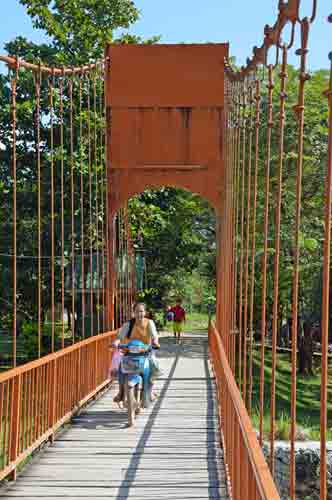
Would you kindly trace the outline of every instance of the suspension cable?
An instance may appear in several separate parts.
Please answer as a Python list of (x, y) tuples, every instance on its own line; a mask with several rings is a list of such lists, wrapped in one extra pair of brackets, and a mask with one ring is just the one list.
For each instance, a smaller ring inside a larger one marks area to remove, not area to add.
[(73, 111), (73, 81), (71, 77), (68, 82), (69, 96), (69, 125), (70, 131), (69, 135), (70, 149), (70, 188), (71, 196), (70, 194), (71, 202), (70, 206), (71, 222), (71, 327), (72, 343), (75, 343), (75, 201), (74, 178), (74, 134)]
[(90, 336), (94, 336), (94, 308), (93, 285), (93, 229), (92, 206), (92, 163), (91, 132), (91, 112), (90, 89), (90, 73), (87, 76), (87, 118), (88, 138), (87, 136), (88, 144), (88, 174), (89, 182), (88, 180), (89, 188), (89, 238), (90, 260), (90, 281), (89, 285), (90, 293)]
[(244, 306), (243, 337), (243, 398), (246, 402), (247, 396), (247, 341), (248, 319), (248, 299), (249, 277), (249, 259), (250, 237), (251, 202), (252, 174), (252, 153), (253, 131), (253, 119), (252, 106), (254, 102), (252, 84), (250, 81), (248, 88), (248, 101), (249, 105), (248, 109), (249, 117), (247, 121), (248, 127), (248, 135), (247, 133), (248, 141), (248, 160), (247, 158), (248, 165), (247, 169), (248, 173), (247, 178), (246, 207), (246, 216), (245, 220), (246, 224), (245, 249), (245, 261), (244, 294)]
[(267, 86), (268, 92), (267, 115), (267, 127), (266, 150), (265, 175), (265, 190), (264, 213), (264, 249), (262, 265), (262, 299), (261, 322), (261, 348), (260, 371), (260, 430), (259, 434), (261, 446), (263, 443), (263, 430), (264, 408), (264, 390), (265, 368), (265, 349), (266, 327), (266, 310), (267, 288), (267, 270), (268, 248), (269, 220), (270, 177), (271, 153), (271, 146), (272, 132), (274, 124), (273, 119), (273, 93), (274, 89), (273, 72), (273, 66), (269, 64), (268, 71), (268, 79)]
[(330, 253), (331, 241), (331, 214), (332, 192), (332, 52), (329, 53), (330, 67), (330, 72), (329, 85), (327, 90), (324, 94), (328, 101), (328, 139), (327, 162), (326, 174), (325, 213), (324, 255), (323, 268), (322, 312), (321, 334), (322, 350), (321, 372), (322, 374), (321, 387), (320, 426), (320, 492), (321, 498), (325, 500), (327, 497), (327, 447), (326, 443), (327, 439), (327, 393), (328, 371), (328, 354), (330, 299), (330, 267), (331, 257)]
[(243, 311), (243, 268), (244, 246), (244, 214), (245, 192), (245, 179), (246, 143), (246, 94), (245, 90), (246, 82), (244, 81), (241, 86), (242, 102), (242, 110), (241, 125), (242, 129), (241, 140), (241, 159), (240, 163), (241, 173), (241, 211), (240, 234), (240, 275), (239, 282), (240, 280), (239, 295), (239, 369), (239, 386), (241, 391), (242, 383), (242, 354), (243, 320), (244, 316)]
[(65, 234), (64, 209), (64, 129), (63, 125), (64, 119), (63, 92), (63, 75), (59, 82), (59, 106), (60, 134), (60, 154), (61, 176), (61, 299), (62, 321), (62, 348), (64, 348), (65, 328), (64, 320), (65, 300), (65, 260), (64, 256)]
[(11, 80), (11, 96), (12, 100), (11, 104), (12, 120), (12, 166), (13, 188), (13, 366), (15, 369), (17, 362), (17, 151), (16, 147), (17, 121), (17, 86), (20, 64), (18, 59), (15, 58), (14, 73)]
[(279, 275), (280, 251), (281, 213), (282, 191), (283, 165), (284, 163), (284, 139), (286, 120), (285, 106), (286, 102), (287, 58), (287, 47), (283, 45), (282, 52), (282, 62), (280, 76), (280, 104), (279, 127), (279, 143), (277, 184), (277, 196), (275, 212), (275, 246), (274, 269), (273, 311), (272, 314), (272, 364), (271, 387), (270, 433), (270, 467), (272, 475), (274, 476), (275, 456), (274, 452), (275, 436), (276, 402), (276, 379), (277, 357), (277, 339), (278, 317), (279, 291)]
[(85, 329), (86, 301), (86, 287), (85, 264), (85, 248), (84, 241), (85, 237), (84, 226), (85, 215), (84, 192), (84, 173), (83, 169), (84, 159), (84, 149), (83, 126), (83, 71), (79, 76), (79, 146), (80, 150), (79, 154), (80, 160), (80, 199), (81, 233), (80, 237), (81, 241), (81, 289), (82, 324), (81, 324), (83, 340), (86, 336)]
[(303, 149), (304, 145), (304, 98), (305, 84), (309, 77), (306, 71), (306, 65), (308, 48), (309, 22), (306, 17), (301, 23), (301, 47), (297, 52), (301, 59), (299, 78), (299, 86), (298, 103), (294, 108), (298, 123), (298, 152), (297, 163), (296, 186), (296, 205), (294, 231), (294, 264), (292, 293), (292, 374), (291, 378), (292, 382), (291, 387), (291, 430), (290, 434), (291, 442), (290, 473), (290, 490), (291, 500), (295, 500), (296, 496), (295, 486), (296, 482), (295, 455), (296, 423), (297, 375), (297, 358), (298, 312), (299, 288), (300, 245), (301, 200), (302, 194)]
[(251, 416), (252, 406), (253, 372), (253, 337), (254, 331), (253, 327), (254, 313), (255, 274), (255, 263), (256, 241), (256, 222), (257, 200), (258, 165), (259, 161), (259, 144), (260, 122), (260, 107), (261, 97), (260, 80), (256, 77), (255, 84), (255, 93), (254, 97), (255, 105), (255, 130), (254, 153), (254, 167), (253, 190), (253, 200), (252, 223), (252, 237), (251, 260), (251, 275), (250, 282), (251, 280), (250, 293), (250, 306), (249, 329), (250, 334), (249, 357), (249, 384), (248, 407), (248, 412)]
[(97, 129), (97, 94), (96, 71), (93, 74), (93, 154), (93, 159), (95, 175), (95, 225), (95, 246), (96, 268), (96, 301), (97, 323), (97, 333), (100, 333), (100, 298), (99, 289), (100, 285), (99, 280), (100, 276), (99, 275), (99, 233), (99, 202), (98, 198), (99, 194), (98, 183), (99, 183), (98, 170), (99, 169), (98, 162), (98, 143), (97, 136), (98, 138)]
[(106, 144), (104, 135), (105, 131), (104, 116), (104, 96), (103, 67), (102, 64), (99, 68), (99, 101), (100, 129), (100, 137), (99, 141), (100, 145), (100, 164), (101, 172), (100, 179), (101, 221), (101, 259), (102, 269), (101, 274), (102, 296), (102, 331), (105, 332), (106, 326), (106, 307), (105, 284), (105, 212), (105, 198), (104, 200), (106, 189), (104, 153)]
[(51, 324), (51, 351), (54, 352), (55, 348), (55, 209), (54, 211), (55, 203), (55, 198), (54, 194), (55, 190), (54, 181), (54, 97), (55, 77), (53, 72), (49, 79), (49, 98), (50, 120), (50, 164), (51, 186)]

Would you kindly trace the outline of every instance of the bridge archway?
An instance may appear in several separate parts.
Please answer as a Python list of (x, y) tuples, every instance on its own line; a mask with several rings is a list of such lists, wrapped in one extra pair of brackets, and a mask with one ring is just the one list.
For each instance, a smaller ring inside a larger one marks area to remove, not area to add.
[[(111, 202), (110, 204), (111, 208), (110, 213), (113, 215), (121, 208), (125, 206), (133, 197), (141, 195), (147, 190), (151, 189), (156, 190), (164, 188), (175, 188), (190, 192), (191, 194), (199, 196), (203, 200), (207, 202), (215, 212), (217, 216), (221, 207), (220, 198), (212, 195), (208, 185), (206, 185), (206, 179), (201, 184), (200, 186), (197, 180), (197, 188), (194, 192), (191, 187), (193, 183), (188, 177), (187, 172), (185, 175), (176, 171), (172, 174), (166, 171), (155, 173), (149, 178), (141, 177), (140, 175), (131, 177), (130, 179), (126, 179), (124, 175), (122, 175), (121, 181), (117, 183), (117, 173), (113, 174), (112, 179), (114, 183), (110, 185), (120, 185), (120, 182), (124, 182), (122, 188), (119, 193), (114, 193), (111, 190), (110, 198)], [(171, 181), (170, 178), (173, 174), (175, 180)]]
[[(119, 241), (121, 220), (131, 221), (129, 258), (130, 266), (130, 277), (134, 266), (135, 295), (129, 294), (131, 307), (132, 301), (141, 297), (141, 292), (148, 289), (155, 290), (149, 298), (143, 298), (156, 310), (160, 310), (173, 301), (180, 295), (187, 304), (203, 305), (201, 299), (198, 304), (192, 298), (193, 292), (198, 298), (199, 292), (208, 292), (209, 295), (215, 295), (216, 272), (216, 210), (208, 200), (200, 194), (172, 185), (162, 185), (136, 193), (122, 204), (113, 217), (112, 228), (115, 253), (111, 259), (116, 267), (111, 274), (113, 278), (113, 301), (116, 327), (122, 324), (122, 316), (121, 283), (127, 282), (124, 273), (127, 268), (120, 265), (122, 247)], [(197, 254), (190, 256), (191, 241), (196, 241)], [(186, 293), (188, 282), (192, 287), (192, 292)], [(126, 252), (122, 255), (125, 262), (129, 261)], [(116, 274), (121, 268), (122, 278)], [(147, 228), (150, 236), (145, 237)], [(130, 250), (134, 246), (134, 255)]]

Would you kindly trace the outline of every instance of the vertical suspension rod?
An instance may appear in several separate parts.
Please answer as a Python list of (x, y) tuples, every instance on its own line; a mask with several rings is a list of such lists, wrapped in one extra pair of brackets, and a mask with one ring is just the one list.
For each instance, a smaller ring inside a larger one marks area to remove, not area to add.
[(241, 212), (240, 235), (240, 274), (239, 297), (239, 368), (239, 386), (241, 392), (242, 382), (242, 344), (243, 322), (243, 272), (244, 230), (244, 214), (245, 192), (245, 170), (246, 148), (246, 84), (244, 80), (241, 86), (242, 96), (242, 113), (241, 122), (242, 130), (241, 159), (240, 163), (241, 177)]
[(296, 425), (297, 373), (297, 342), (298, 320), (299, 280), (300, 252), (300, 233), (301, 211), (302, 185), (303, 159), (304, 135), (304, 98), (305, 84), (308, 79), (308, 75), (306, 71), (306, 66), (308, 47), (309, 21), (306, 17), (301, 23), (301, 47), (297, 52), (301, 57), (299, 80), (298, 104), (294, 108), (298, 122), (298, 145), (297, 164), (296, 187), (296, 204), (294, 234), (294, 264), (292, 294), (292, 348), (291, 405), (291, 430), (290, 434), (291, 442), (290, 471), (290, 492), (291, 500), (296, 500), (296, 475), (295, 452)]
[(94, 308), (93, 285), (93, 232), (92, 209), (92, 162), (91, 139), (91, 114), (90, 91), (90, 75), (88, 72), (87, 77), (87, 114), (88, 136), (88, 157), (89, 199), (89, 241), (90, 263), (90, 284), (89, 288), (90, 292), (90, 336), (94, 336)]
[(327, 500), (327, 448), (326, 444), (327, 438), (327, 393), (328, 371), (328, 341), (329, 333), (330, 293), (330, 268), (331, 258), (330, 254), (331, 240), (331, 214), (332, 192), (332, 51), (329, 56), (331, 62), (330, 73), (329, 88), (324, 94), (328, 100), (328, 146), (327, 157), (325, 205), (325, 225), (324, 248), (323, 275), (322, 306), (322, 350), (321, 373), (322, 371), (321, 386), (320, 433), (320, 496), (321, 500)]
[(103, 66), (101, 66), (98, 73), (99, 83), (99, 102), (100, 124), (100, 166), (101, 170), (100, 183), (101, 217), (101, 260), (102, 268), (101, 272), (102, 294), (102, 331), (105, 332), (106, 324), (106, 307), (105, 284), (105, 216), (106, 218), (105, 209), (106, 204), (104, 198), (106, 190), (105, 179), (105, 161), (104, 154), (105, 142), (104, 131), (105, 133), (103, 95), (104, 90), (103, 83)]
[(49, 97), (50, 119), (50, 158), (51, 192), (51, 320), (52, 324), (51, 329), (51, 351), (54, 352), (55, 348), (55, 215), (54, 211), (55, 199), (54, 172), (54, 91), (55, 83), (54, 68), (52, 74), (49, 80)]
[(260, 121), (260, 107), (261, 95), (260, 82), (258, 78), (256, 78), (255, 85), (255, 93), (254, 97), (255, 103), (255, 147), (253, 190), (253, 202), (252, 225), (252, 237), (251, 260), (251, 278), (250, 301), (250, 307), (249, 328), (250, 334), (249, 357), (249, 384), (248, 407), (248, 412), (251, 416), (252, 406), (253, 375), (253, 331), (254, 309), (255, 279), (255, 263), (256, 241), (256, 222), (257, 200), (258, 165), (259, 161), (259, 143)]
[(273, 65), (268, 65), (268, 82), (267, 86), (268, 92), (267, 130), (266, 147), (265, 178), (265, 190), (264, 213), (264, 249), (262, 265), (262, 299), (261, 322), (261, 348), (260, 371), (260, 417), (259, 434), (260, 444), (263, 444), (264, 403), (265, 359), (266, 316), (267, 282), (268, 239), (269, 227), (269, 206), (270, 184), (271, 145), (273, 125), (273, 92), (274, 88), (273, 73)]
[(37, 165), (37, 250), (38, 254), (37, 289), (37, 298), (38, 318), (37, 322), (38, 326), (38, 358), (41, 358), (41, 340), (42, 330), (41, 326), (42, 304), (42, 286), (41, 282), (42, 278), (41, 244), (41, 162), (40, 139), (41, 141), (40, 132), (40, 104), (41, 78), (42, 78), (40, 69), (34, 74), (35, 80), (36, 112), (35, 116), (36, 140), (35, 144)]
[(69, 139), (70, 143), (70, 171), (71, 211), (71, 259), (71, 310), (72, 316), (71, 322), (72, 336), (72, 343), (76, 342), (75, 341), (75, 200), (74, 177), (74, 134), (73, 111), (73, 82), (72, 78), (68, 81), (69, 95), (70, 116), (69, 117), (70, 135)]
[(64, 337), (65, 331), (64, 320), (65, 298), (65, 289), (64, 291), (65, 284), (64, 269), (65, 271), (64, 252), (65, 237), (64, 220), (64, 140), (63, 119), (63, 115), (64, 111), (63, 106), (63, 75), (59, 82), (59, 103), (60, 137), (61, 179), (61, 299), (62, 321), (62, 350), (64, 347)]
[(96, 237), (95, 235), (96, 271), (96, 299), (97, 321), (97, 333), (100, 334), (100, 280), (99, 243), (99, 202), (98, 198), (99, 194), (99, 183), (98, 168), (99, 170), (98, 161), (98, 143), (97, 136), (98, 138), (97, 127), (97, 82), (96, 80), (97, 76), (95, 71), (93, 77), (93, 146), (94, 144), (93, 151), (94, 151), (93, 158), (95, 174), (95, 225), (96, 223), (95, 231)]
[(277, 356), (277, 338), (278, 318), (279, 284), (279, 275), (281, 240), (280, 236), (281, 226), (281, 213), (282, 187), (284, 156), (284, 138), (286, 118), (285, 110), (286, 98), (287, 62), (287, 47), (283, 45), (282, 54), (282, 62), (280, 76), (280, 106), (279, 129), (278, 176), (277, 196), (275, 215), (276, 219), (275, 228), (275, 245), (274, 268), (273, 312), (272, 323), (272, 364), (271, 387), (270, 433), (270, 467), (272, 475), (274, 476), (275, 460), (274, 454), (275, 440), (276, 397), (276, 378)]
[(83, 340), (85, 337), (85, 325), (86, 303), (85, 297), (86, 289), (85, 264), (85, 249), (84, 240), (85, 236), (84, 227), (85, 220), (84, 213), (84, 174), (83, 159), (84, 155), (83, 146), (84, 148), (83, 139), (83, 81), (82, 83), (83, 76), (83, 72), (79, 78), (79, 132), (80, 164), (80, 199), (81, 231), (81, 273), (82, 277), (81, 282), (81, 290), (82, 298), (81, 296), (82, 318), (82, 334)]
[(249, 258), (250, 238), (251, 216), (251, 193), (252, 171), (252, 138), (253, 126), (252, 128), (253, 120), (252, 114), (253, 94), (252, 86), (250, 83), (249, 88), (249, 127), (248, 150), (248, 172), (247, 189), (246, 204), (247, 202), (246, 211), (246, 217), (245, 258), (244, 296), (244, 304), (243, 337), (243, 398), (246, 405), (247, 399), (247, 340), (248, 318), (248, 299), (249, 277)]
[(11, 80), (12, 113), (12, 165), (13, 187), (13, 367), (15, 368), (17, 364), (17, 156), (16, 139), (17, 117), (17, 84), (19, 72), (19, 60), (16, 58), (14, 70), (14, 74)]

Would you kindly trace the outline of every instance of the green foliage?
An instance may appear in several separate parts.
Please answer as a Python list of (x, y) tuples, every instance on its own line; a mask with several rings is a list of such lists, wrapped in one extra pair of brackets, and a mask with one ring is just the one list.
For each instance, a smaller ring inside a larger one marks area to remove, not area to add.
[[(158, 36), (145, 41), (141, 38), (129, 34), (125, 32), (118, 39), (114, 39), (114, 31), (121, 29), (127, 30), (139, 17), (139, 12), (132, 0), (20, 0), (20, 3), (26, 7), (28, 15), (32, 18), (34, 26), (45, 31), (51, 40), (50, 48), (57, 64), (87, 64), (91, 61), (102, 57), (107, 43), (153, 43), (159, 40)], [(43, 60), (47, 60), (45, 50), (46, 44), (39, 47), (39, 57)]]
[(24, 352), (28, 359), (35, 359), (38, 355), (38, 324), (34, 322), (25, 322), (22, 327), (22, 343)]
[(44, 30), (53, 41), (54, 47), (66, 63), (70, 57), (76, 61), (80, 59), (82, 63), (86, 63), (92, 58), (100, 58), (106, 44), (113, 41), (113, 31), (118, 28), (127, 28), (138, 19), (139, 13), (131, 0), (29, 0), (20, 0), (21, 4), (27, 8), (27, 12), (32, 19), (35, 27)]
[(129, 204), (133, 238), (136, 251), (145, 256), (147, 273), (145, 289), (139, 294), (150, 306), (156, 309), (164, 308), (166, 304), (174, 303), (176, 297), (181, 296), (186, 307), (207, 308), (207, 304), (212, 301), (215, 294), (215, 214), (207, 202), (196, 195), (180, 189), (165, 187), (159, 190), (149, 190), (130, 200)]
[[(139, 13), (131, 0), (19, 0), (25, 6), (36, 27), (44, 30), (48, 36), (48, 43), (36, 44), (20, 36), (8, 42), (5, 47), (9, 55), (17, 56), (33, 63), (41, 62), (48, 65), (86, 65), (103, 56), (105, 44), (112, 41), (118, 43), (142, 43), (142, 39), (124, 33), (116, 40), (113, 35), (114, 30), (125, 30), (138, 19)], [(37, 177), (36, 140), (36, 105), (35, 84), (32, 72), (20, 69), (17, 90), (17, 170), (17, 285), (17, 306), (24, 319), (33, 323), (25, 323), (24, 343), (29, 356), (36, 352), (36, 323), (38, 315), (37, 222)], [(0, 224), (1, 228), (0, 249), (0, 317), (4, 329), (9, 333), (12, 327), (13, 287), (12, 267), (13, 229), (13, 204), (11, 96), (10, 88), (12, 73), (0, 75)], [(69, 302), (71, 249), (70, 230), (71, 225), (70, 202), (70, 151), (68, 81), (64, 80), (64, 147), (60, 149), (59, 87), (54, 90), (54, 184), (56, 193), (54, 210), (55, 238), (55, 304), (61, 303), (61, 224), (60, 185), (61, 160), (64, 160), (64, 182), (66, 186), (64, 200), (64, 218), (65, 236), (64, 261), (66, 284), (65, 308)], [(42, 250), (43, 260), (41, 281), (42, 309), (43, 353), (47, 352), (50, 345), (48, 327), (45, 319), (51, 304), (51, 218), (50, 214), (51, 198), (51, 167), (50, 119), (48, 78), (44, 77), (41, 86), (40, 132), (41, 174), (41, 210)], [(91, 85), (89, 94), (86, 80), (82, 81), (82, 97), (84, 109), (80, 117), (78, 79), (73, 80), (74, 127), (77, 138), (81, 118), (83, 125), (83, 138), (79, 149), (74, 151), (73, 164), (74, 169), (75, 241), (75, 251), (80, 253), (81, 207), (79, 202), (80, 184), (79, 175), (82, 171), (85, 191), (88, 185), (88, 166), (89, 148), (87, 136), (89, 127), (94, 134), (94, 114), (91, 108), (90, 116), (86, 110), (87, 98), (93, 103), (93, 90)], [(89, 207), (89, 197), (85, 196), (83, 207), (84, 239), (85, 248), (92, 246), (94, 251), (102, 247), (97, 235), (95, 220), (102, 220), (101, 206), (97, 209), (93, 199), (93, 206)], [(92, 161), (92, 191), (96, 190), (96, 173), (100, 178), (103, 153), (96, 151), (98, 161)], [(106, 125), (98, 112), (96, 133), (98, 142), (100, 129)], [(74, 325), (79, 326), (82, 312), (76, 302), (77, 321)], [(97, 92), (97, 107), (102, 96), (98, 85)], [(150, 43), (158, 39), (154, 38), (144, 43)], [(89, 220), (90, 208), (93, 222)], [(80, 338), (77, 330), (75, 337)]]
[[(25, 321), (22, 326), (21, 341), (22, 346), (24, 353), (28, 360), (32, 360), (38, 357), (38, 322)], [(51, 324), (46, 323), (42, 326), (41, 349), (41, 355), (45, 355), (51, 352), (52, 338), (52, 328)], [(55, 345), (56, 350), (61, 347), (61, 325), (59, 328), (56, 324), (54, 335)]]

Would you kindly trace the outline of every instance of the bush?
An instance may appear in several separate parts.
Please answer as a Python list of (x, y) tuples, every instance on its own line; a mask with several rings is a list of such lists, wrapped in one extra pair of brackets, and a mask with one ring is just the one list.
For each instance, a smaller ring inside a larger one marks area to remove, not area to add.
[(24, 322), (22, 326), (22, 346), (25, 356), (30, 360), (34, 359), (38, 357), (38, 324), (34, 322)]
[[(38, 322), (25, 321), (22, 326), (22, 347), (24, 354), (28, 360), (32, 360), (38, 357)], [(52, 328), (51, 324), (47, 324), (42, 325), (41, 352), (41, 356), (47, 355), (51, 352), (52, 348)], [(61, 347), (61, 340), (59, 334), (55, 328), (55, 351)]]

